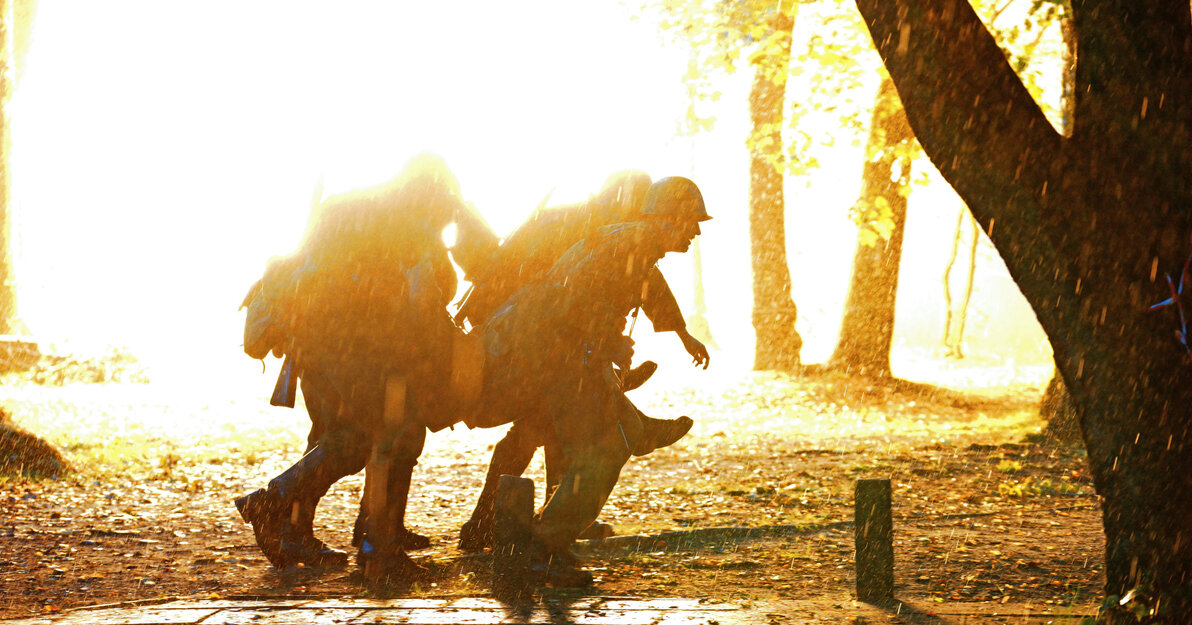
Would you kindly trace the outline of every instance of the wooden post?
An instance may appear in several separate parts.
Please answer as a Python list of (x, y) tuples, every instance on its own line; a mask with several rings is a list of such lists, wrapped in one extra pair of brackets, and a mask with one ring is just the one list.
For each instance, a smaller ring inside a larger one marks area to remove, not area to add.
[(502, 555), (514, 555), (530, 543), (534, 500), (534, 483), (532, 479), (509, 475), (501, 475), (497, 490), (494, 514), (493, 536), (494, 540), (494, 553)]
[(856, 591), (858, 600), (869, 602), (887, 601), (893, 598), (893, 529), (891, 504), (892, 496), (891, 482), (887, 479), (862, 479), (857, 482), (855, 496)]

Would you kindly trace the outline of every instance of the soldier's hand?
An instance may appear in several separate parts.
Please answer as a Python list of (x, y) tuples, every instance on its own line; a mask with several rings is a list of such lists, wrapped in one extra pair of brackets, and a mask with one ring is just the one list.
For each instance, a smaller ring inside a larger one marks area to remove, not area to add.
[(615, 364), (624, 369), (628, 369), (631, 365), (634, 352), (633, 348), (634, 342), (630, 337), (624, 335), (620, 335), (615, 339), (613, 339), (607, 347), (610, 361)]
[(706, 347), (703, 343), (696, 339), (684, 329), (678, 332), (680, 338), (687, 352), (693, 357), (693, 361), (696, 366), (703, 365), (703, 369), (707, 369), (710, 363), (710, 356)]

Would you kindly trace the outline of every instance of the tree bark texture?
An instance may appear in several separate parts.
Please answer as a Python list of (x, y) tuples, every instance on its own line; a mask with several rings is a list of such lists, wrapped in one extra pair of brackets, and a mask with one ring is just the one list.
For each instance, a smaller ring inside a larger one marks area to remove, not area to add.
[(1065, 386), (1062, 377), (1056, 372), (1050, 381), (1041, 400), (1039, 410), (1040, 416), (1047, 421), (1046, 430), (1047, 435), (1059, 441), (1071, 443), (1081, 440), (1079, 424), (1079, 415)]
[(888, 205), (893, 223), (889, 237), (869, 246), (860, 240), (855, 251), (851, 278), (839, 338), (829, 362), (830, 368), (868, 376), (885, 377), (891, 375), (890, 356), (895, 318), (895, 306), (907, 206), (906, 188), (909, 182), (911, 160), (895, 148), (914, 139), (892, 82), (887, 78), (882, 81), (877, 94), (868, 143), (867, 158), (863, 167), (861, 195), (858, 201), (862, 215), (878, 215), (872, 206)]
[(1072, 133), (1066, 138), (1050, 126), (968, 3), (963, 0), (857, 0), (922, 146), (994, 242), (1052, 343), (1057, 365), (1077, 410), (1097, 491), (1101, 495), (1106, 542), (1107, 593), (1161, 604), (1167, 622), (1192, 622), (1192, 372), (1185, 347), (1172, 338), (1177, 324), (1174, 308), (1148, 312), (1147, 306), (1169, 296), (1164, 275), (1177, 279), (1192, 247), (1192, 54), (1192, 14), (1188, 0), (1072, 0), (1076, 54), (1076, 85)]
[(772, 21), (772, 44), (764, 47), (772, 53), (758, 53), (752, 60), (755, 72), (749, 100), (751, 118), (749, 215), (753, 285), (753, 321), (756, 339), (754, 369), (791, 371), (799, 369), (802, 340), (796, 329), (797, 310), (791, 294), (791, 277), (786, 253), (783, 142), (781, 131), (783, 125), (786, 84), (794, 18), (778, 10)]

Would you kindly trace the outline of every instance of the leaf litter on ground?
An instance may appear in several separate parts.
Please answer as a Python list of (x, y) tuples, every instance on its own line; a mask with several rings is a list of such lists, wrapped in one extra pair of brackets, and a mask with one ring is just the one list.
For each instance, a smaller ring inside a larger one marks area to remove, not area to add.
[[(660, 416), (691, 415), (697, 424), (681, 442), (629, 463), (601, 515), (621, 536), (580, 546), (603, 593), (645, 596), (702, 596), (742, 601), (852, 596), (852, 488), (859, 477), (889, 478), (894, 486), (896, 593), (931, 601), (1002, 602), (1012, 600), (1074, 607), (1095, 605), (1102, 582), (1100, 518), (1082, 450), (1043, 439), (1036, 407), (1048, 373), (1039, 369), (1018, 377), (1003, 371), (985, 372), (982, 385), (932, 372), (938, 386), (828, 374), (800, 377), (774, 373), (751, 373), (709, 384), (647, 385), (630, 396), (646, 413)], [(279, 572), (268, 566), (230, 500), (261, 486), (300, 456), (309, 422), (303, 411), (270, 407), (260, 393), (181, 397), (142, 383), (42, 385), (8, 380), (3, 405), (23, 425), (60, 446), (79, 471), (53, 480), (0, 477), (0, 619), (79, 606), (160, 596), (311, 595), (368, 595), (347, 570), (304, 569)], [(457, 428), (431, 435), (416, 471), (407, 520), (411, 527), (432, 537), (432, 549), (414, 554), (420, 562), (433, 563), (434, 581), (417, 587), (424, 594), (487, 592), (485, 569), (453, 546), (482, 483), (490, 451), (504, 431)], [(315, 531), (330, 544), (347, 549), (364, 481), (360, 474), (338, 482), (319, 506)], [(540, 485), (544, 482), (540, 455), (527, 473)]]

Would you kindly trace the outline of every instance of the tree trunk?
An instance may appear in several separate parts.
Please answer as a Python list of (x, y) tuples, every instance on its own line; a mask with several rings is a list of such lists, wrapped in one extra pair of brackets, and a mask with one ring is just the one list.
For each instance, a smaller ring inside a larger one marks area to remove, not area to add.
[(896, 297), (903, 238), (905, 227), (911, 160), (901, 147), (914, 139), (892, 83), (887, 77), (882, 81), (877, 94), (862, 177), (862, 188), (857, 207), (865, 223), (890, 219), (892, 227), (888, 236), (871, 244), (860, 238), (856, 247), (850, 284), (839, 338), (829, 362), (829, 368), (843, 370), (860, 375), (886, 377), (890, 375), (890, 351), (893, 337)]
[(719, 349), (712, 335), (706, 315), (706, 300), (703, 280), (702, 257), (702, 252), (698, 236), (691, 244), (693, 263), (693, 275), (694, 301), (693, 314), (685, 320), (689, 333), (710, 349)]
[(761, 50), (751, 59), (755, 70), (749, 101), (752, 131), (748, 144), (750, 151), (750, 184), (749, 213), (754, 306), (752, 316), (756, 339), (754, 370), (794, 370), (799, 369), (802, 340), (796, 329), (797, 309), (791, 295), (791, 280), (786, 251), (784, 186), (785, 164), (781, 131), (783, 125), (785, 93), (794, 21), (792, 16), (778, 10), (771, 21), (772, 29), (770, 40), (761, 44)]
[(1164, 273), (1178, 279), (1192, 240), (1192, 95), (1192, 13), (1188, 0), (1074, 0), (1072, 6), (1076, 44), (1075, 113), (1071, 136), (1065, 137), (1052, 128), (968, 3), (961, 0), (857, 0), (923, 149), (963, 199), (996, 246), (1051, 341), (1059, 369), (1077, 409), (1097, 492), (1102, 497), (1108, 595), (1125, 597), (1145, 611), (1159, 609), (1158, 622), (1192, 623), (1192, 372), (1186, 347), (1173, 339), (1174, 311), (1146, 312), (1147, 305), (1167, 297)]
[(1039, 415), (1047, 421), (1046, 432), (1049, 437), (1062, 442), (1076, 442), (1080, 440), (1079, 416), (1065, 385), (1057, 370), (1046, 388), (1040, 404)]
[(9, 104), (14, 86), (13, 47), (14, 25), (12, 0), (0, 0), (0, 334), (12, 334), (15, 330), (17, 310), (11, 239), (10, 187), (11, 179), (9, 163), (11, 139), (10, 134)]

